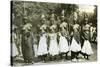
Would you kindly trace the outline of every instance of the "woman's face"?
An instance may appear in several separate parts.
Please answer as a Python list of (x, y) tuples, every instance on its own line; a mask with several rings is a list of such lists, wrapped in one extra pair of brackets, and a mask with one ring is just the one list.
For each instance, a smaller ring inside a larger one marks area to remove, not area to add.
[(27, 22), (26, 18), (24, 21), (24, 24), (28, 23)]
[(78, 21), (74, 20), (74, 24), (78, 23), (76, 22)]
[(87, 21), (84, 22), (87, 24)]
[(46, 22), (45, 18), (44, 20), (43, 18), (42, 23), (45, 24)]
[(51, 25), (55, 24), (54, 23), (54, 20), (51, 20)]
[(54, 19), (54, 23), (52, 24), (57, 25), (57, 23)]
[(88, 19), (86, 17), (85, 19), (85, 23), (87, 24), (88, 23)]

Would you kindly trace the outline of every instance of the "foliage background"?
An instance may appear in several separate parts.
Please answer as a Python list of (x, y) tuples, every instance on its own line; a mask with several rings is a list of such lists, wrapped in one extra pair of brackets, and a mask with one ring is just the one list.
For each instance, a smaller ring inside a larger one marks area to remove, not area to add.
[[(40, 18), (43, 13), (45, 15), (48, 16), (52, 13), (54, 13), (58, 16), (62, 15), (61, 14), (61, 12), (64, 8), (65, 12), (65, 14), (68, 21), (68, 22), (73, 23), (73, 12), (77, 12), (78, 14), (78, 20), (79, 24), (83, 24), (84, 20), (84, 18), (85, 12), (81, 13), (78, 11), (79, 6), (75, 4), (67, 4), (53, 3), (38, 2), (28, 1), (12, 1), (11, 4), (12, 2), (11, 7), (12, 7), (11, 9), (12, 13), (11, 14), (12, 20), (12, 24), (16, 25), (16, 27), (17, 25), (20, 31), (20, 29), (23, 24), (23, 17), (26, 16), (28, 17), (28, 22), (30, 22), (33, 26), (33, 30), (36, 31), (37, 25), (37, 24), (41, 24), (41, 20)], [(94, 24), (92, 25), (97, 27), (97, 7), (98, 6), (94, 5), (95, 6), (94, 13), (87, 13), (89, 18), (89, 23), (93, 23)]]

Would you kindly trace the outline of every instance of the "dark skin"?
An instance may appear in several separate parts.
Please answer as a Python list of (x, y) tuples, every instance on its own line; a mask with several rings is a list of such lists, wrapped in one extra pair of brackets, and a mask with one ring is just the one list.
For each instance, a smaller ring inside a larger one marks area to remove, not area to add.
[[(64, 59), (63, 57), (64, 57), (64, 55), (66, 55), (65, 57), (67, 59), (67, 54), (68, 52), (63, 52), (60, 55), (62, 59)], [(63, 30), (63, 28), (60, 28), (60, 31), (65, 31), (66, 30), (66, 31), (68, 31), (68, 25), (66, 24), (66, 27), (64, 27), (65, 30)], [(69, 38), (67, 37), (68, 36), (68, 32), (66, 32), (66, 35), (64, 35), (67, 39)], [(65, 21), (64, 21), (65, 22)], [(63, 23), (63, 22), (62, 23)], [(63, 34), (62, 34), (63, 35)], [(67, 35), (67, 36), (66, 35)]]
[[(89, 56), (91, 56), (86, 54), (87, 53), (83, 53), (84, 58), (87, 60), (89, 60)], [(85, 21), (85, 25), (88, 24), (88, 19), (86, 17)], [(88, 40), (84, 37), (83, 35), (83, 39), (86, 40)], [(84, 32), (85, 32), (85, 31), (84, 30)]]
[[(77, 52), (71, 51), (71, 59), (75, 59), (74, 58), (78, 59), (78, 54), (79, 56), (80, 51)], [(73, 29), (72, 34), (71, 32), (71, 36), (73, 36), (73, 33), (76, 32), (80, 32), (80, 25), (78, 29)], [(74, 25), (71, 26), (73, 27), (76, 23), (77, 25), (77, 21), (75, 20), (74, 20)], [(78, 39), (78, 41), (76, 42), (80, 43), (80, 39)], [(79, 38), (79, 36), (77, 37)], [(78, 25), (79, 25), (79, 24), (78, 23)]]
[[(51, 29), (50, 28), (50, 33), (56, 33), (57, 31), (56, 26), (57, 26), (55, 22), (56, 21), (52, 22), (52, 25), (50, 26), (54, 25), (56, 27)], [(53, 55), (55, 56), (49, 55), (51, 57), (49, 58), (51, 61), (55, 61), (59, 58), (57, 56), (59, 55)], [(50, 38), (50, 37), (49, 36), (49, 38)]]
[[(43, 54), (45, 55), (40, 55), (39, 58), (44, 62), (46, 62), (47, 54)], [(47, 32), (47, 26), (45, 30), (45, 28), (41, 29), (41, 34), (42, 33), (41, 36), (45, 33)], [(44, 25), (46, 25), (46, 19), (43, 24)], [(44, 31), (43, 33), (42, 31), (42, 29)], [(46, 38), (47, 38), (47, 37), (46, 36)]]

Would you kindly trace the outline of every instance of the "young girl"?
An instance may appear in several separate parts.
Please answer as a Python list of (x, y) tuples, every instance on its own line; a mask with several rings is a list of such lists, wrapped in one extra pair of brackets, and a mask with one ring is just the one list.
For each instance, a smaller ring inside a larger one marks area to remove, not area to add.
[(92, 49), (90, 41), (89, 43), (90, 35), (90, 25), (86, 22), (88, 22), (88, 18), (85, 18), (85, 25), (83, 26), (83, 30), (84, 36), (83, 34), (84, 43), (81, 51), (84, 55), (84, 58), (88, 60), (90, 55), (93, 54), (93, 50)]
[(40, 27), (41, 33), (39, 42), (37, 56), (38, 54), (39, 58), (40, 56), (44, 63), (46, 55), (48, 54), (47, 47), (47, 43), (46, 32), (47, 26), (45, 22), (46, 22), (46, 20), (42, 21), (44, 22), (42, 26)]
[[(69, 50), (68, 41), (67, 39), (68, 39), (68, 24), (66, 22), (63, 21), (60, 25), (61, 31), (60, 31), (60, 39), (59, 39), (59, 50), (60, 50), (61, 58), (63, 57), (63, 54), (66, 54), (66, 59), (67, 59), (67, 54)], [(67, 38), (67, 39), (66, 38)]]

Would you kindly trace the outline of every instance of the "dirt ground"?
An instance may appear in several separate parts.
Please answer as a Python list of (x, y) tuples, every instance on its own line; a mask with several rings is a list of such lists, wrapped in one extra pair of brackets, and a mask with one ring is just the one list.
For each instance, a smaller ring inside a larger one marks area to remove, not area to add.
[[(94, 54), (90, 56), (89, 60), (85, 60), (82, 55), (83, 54), (79, 54), (79, 58), (78, 61), (71, 61), (69, 56), (67, 60), (63, 59), (59, 59), (59, 56), (58, 59), (60, 60), (53, 61), (49, 61), (45, 62), (37, 60), (37, 58), (34, 58), (34, 62), (35, 60), (34, 64), (29, 64), (32, 65), (39, 65), (50, 64), (54, 64), (65, 63), (63, 64), (71, 63), (76, 62), (74, 63), (81, 62), (89, 62), (93, 61), (91, 62), (97, 61), (97, 44), (96, 43), (92, 43), (91, 45), (93, 49)], [(16, 66), (21, 66), (26, 65), (24, 62), (22, 57), (18, 57), (13, 60), (13, 65)], [(70, 55), (70, 51), (69, 54), (67, 55)]]

